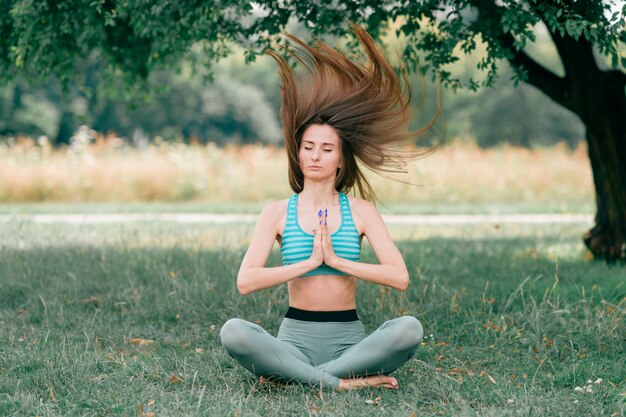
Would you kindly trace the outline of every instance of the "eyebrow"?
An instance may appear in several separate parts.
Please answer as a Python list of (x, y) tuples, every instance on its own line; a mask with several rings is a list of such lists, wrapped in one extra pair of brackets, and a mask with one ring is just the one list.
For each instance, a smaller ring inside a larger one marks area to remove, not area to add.
[[(332, 143), (328, 143), (326, 142), (321, 144), (323, 145), (321, 146), (334, 146), (336, 145)], [(307, 140), (303, 141), (303, 143), (305, 143), (316, 144), (312, 141)]]

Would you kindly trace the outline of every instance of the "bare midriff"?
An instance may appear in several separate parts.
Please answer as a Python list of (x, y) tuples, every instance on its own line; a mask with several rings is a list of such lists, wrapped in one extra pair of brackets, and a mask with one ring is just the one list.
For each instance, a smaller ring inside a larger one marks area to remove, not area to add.
[(289, 293), (289, 305), (299, 309), (313, 311), (339, 311), (356, 309), (356, 278), (352, 276), (324, 275), (315, 275), (296, 279), (289, 281), (288, 285)]

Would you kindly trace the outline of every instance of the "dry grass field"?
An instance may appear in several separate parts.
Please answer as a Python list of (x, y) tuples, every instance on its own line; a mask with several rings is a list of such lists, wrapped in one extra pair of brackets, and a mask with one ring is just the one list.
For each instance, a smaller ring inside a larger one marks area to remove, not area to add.
[[(246, 203), (283, 198), (291, 193), (286, 178), (287, 164), (283, 149), (271, 146), (251, 145), (218, 147), (212, 144), (206, 146), (162, 143), (139, 150), (102, 139), (95, 142), (56, 151), (48, 146), (37, 146), (32, 140), (22, 139), (12, 146), (0, 146), (0, 203), (55, 202), (168, 202)], [(572, 151), (563, 146), (533, 150), (506, 146), (486, 150), (470, 144), (454, 144), (442, 147), (433, 154), (408, 166), (408, 175), (396, 175), (394, 182), (373, 174), (369, 176), (380, 200), (387, 204), (417, 203), (464, 204), (543, 204), (563, 202), (573, 205), (593, 203), (593, 186), (586, 148), (582, 146)]]

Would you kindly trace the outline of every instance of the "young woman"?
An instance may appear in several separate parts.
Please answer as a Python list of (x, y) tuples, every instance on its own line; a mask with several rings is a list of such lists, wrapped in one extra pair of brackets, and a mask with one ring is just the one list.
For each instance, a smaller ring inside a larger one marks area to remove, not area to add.
[[(351, 24), (368, 57), (367, 62), (353, 62), (340, 52), (321, 42), (310, 47), (295, 37), (288, 35), (298, 46), (287, 48), (305, 70), (305, 76), (298, 76), (286, 61), (274, 51), (267, 52), (279, 63), (282, 101), (281, 113), (289, 164), (289, 183), (295, 194), (291, 198), (269, 204), (260, 215), (249, 247), (242, 262), (237, 279), (237, 287), (243, 295), (287, 282), (289, 294), (289, 309), (275, 338), (256, 324), (236, 318), (226, 322), (220, 332), (221, 341), (228, 354), (263, 380), (269, 378), (312, 384), (342, 390), (366, 386), (398, 389), (397, 380), (388, 375), (412, 358), (423, 336), (422, 326), (415, 317), (405, 316), (387, 321), (367, 337), (356, 311), (356, 283), (358, 279), (404, 291), (409, 284), (409, 274), (399, 251), (391, 239), (381, 217), (372, 201), (376, 198), (357, 162), (377, 172), (402, 172), (406, 161), (432, 151), (407, 151), (399, 145), (430, 130), (440, 113), (423, 129), (409, 132), (411, 87), (403, 70), (403, 84), (376, 44), (363, 28)], [(359, 262), (362, 237), (367, 237), (379, 264)], [(273, 267), (264, 266), (275, 241), (281, 246), (283, 266)], [(345, 193), (357, 189), (362, 198), (348, 197)]]

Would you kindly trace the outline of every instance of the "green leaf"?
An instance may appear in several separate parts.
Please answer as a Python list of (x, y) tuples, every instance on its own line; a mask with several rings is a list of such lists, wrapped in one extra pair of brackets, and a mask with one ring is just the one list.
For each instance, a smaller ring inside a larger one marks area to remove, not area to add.
[(567, 20), (565, 23), (565, 29), (568, 35), (572, 36), (572, 38), (575, 34), (575, 25), (574, 21), (570, 20)]

